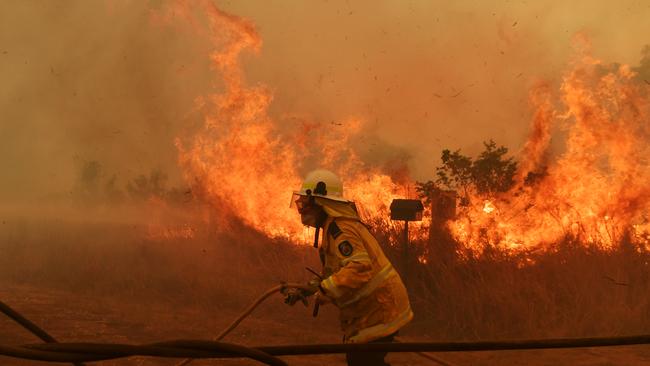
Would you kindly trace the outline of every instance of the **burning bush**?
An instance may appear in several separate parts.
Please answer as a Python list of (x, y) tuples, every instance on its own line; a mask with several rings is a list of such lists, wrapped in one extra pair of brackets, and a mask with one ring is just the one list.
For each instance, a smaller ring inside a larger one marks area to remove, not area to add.
[(442, 165), (436, 168), (437, 180), (417, 184), (417, 189), (422, 199), (430, 199), (432, 190), (438, 187), (449, 190), (460, 191), (461, 197), (460, 206), (468, 206), (473, 195), (478, 195), (486, 198), (493, 197), (498, 193), (506, 192), (511, 189), (514, 184), (514, 176), (517, 168), (517, 164), (512, 157), (504, 158), (509, 150), (504, 146), (497, 146), (494, 141), (483, 142), (485, 150), (474, 160), (470, 157), (461, 154), (460, 150), (452, 151), (445, 149), (441, 155)]
[[(639, 235), (639, 230), (647, 224), (646, 214), (649, 204), (650, 171), (647, 158), (649, 154), (647, 141), (649, 137), (647, 87), (638, 82), (630, 68), (624, 65), (606, 65), (584, 51), (578, 55), (571, 68), (564, 77), (558, 102), (565, 110), (555, 111), (552, 94), (544, 84), (533, 90), (531, 100), (536, 110), (532, 133), (523, 150), (513, 184), (507, 191), (498, 193), (488, 199), (477, 189), (471, 192), (469, 202), (479, 202), (463, 208), (460, 217), (449, 225), (458, 241), (469, 247), (478, 249), (491, 246), (504, 250), (525, 251), (544, 248), (570, 237), (589, 245), (595, 245), (605, 249), (612, 248), (629, 236), (636, 245), (645, 245), (646, 239)], [(555, 128), (562, 128), (562, 133), (553, 134), (558, 140), (551, 145), (551, 136)]]

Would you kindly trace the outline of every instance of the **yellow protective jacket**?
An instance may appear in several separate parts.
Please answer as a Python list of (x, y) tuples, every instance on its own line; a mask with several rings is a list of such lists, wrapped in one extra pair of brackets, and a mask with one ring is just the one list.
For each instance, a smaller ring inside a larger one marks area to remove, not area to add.
[(320, 284), (321, 290), (340, 308), (340, 320), (346, 343), (364, 343), (393, 334), (410, 321), (413, 317), (406, 289), (399, 276), (381, 249), (376, 239), (358, 219), (349, 214), (349, 217), (328, 217), (325, 223), (322, 244), (318, 250), (323, 264), (323, 280)]

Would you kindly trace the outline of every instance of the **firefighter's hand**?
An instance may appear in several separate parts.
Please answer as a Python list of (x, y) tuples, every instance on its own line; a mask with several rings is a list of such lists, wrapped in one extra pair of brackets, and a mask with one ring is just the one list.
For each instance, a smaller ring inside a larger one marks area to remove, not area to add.
[(308, 306), (307, 298), (313, 295), (318, 291), (317, 287), (315, 288), (310, 285), (305, 286), (305, 288), (285, 287), (280, 292), (285, 296), (284, 301), (287, 304), (292, 306), (300, 300), (305, 306)]
[(321, 279), (318, 277), (314, 277), (307, 283), (307, 287), (310, 289), (308, 291), (312, 292), (312, 294), (315, 294), (319, 292)]
[(320, 277), (313, 277), (308, 283), (308, 285), (312, 290), (315, 295), (314, 300), (316, 304), (321, 305), (327, 304), (333, 301), (327, 295), (323, 293), (320, 287), (320, 284), (322, 280)]
[(292, 288), (288, 288), (284, 293), (285, 297), (284, 302), (289, 305), (292, 306), (300, 300), (305, 306), (309, 306), (308, 305), (307, 297), (310, 296), (302, 289)]
[(315, 298), (315, 302), (319, 305), (323, 305), (331, 303), (332, 301), (328, 296), (319, 291), (319, 292), (316, 293)]

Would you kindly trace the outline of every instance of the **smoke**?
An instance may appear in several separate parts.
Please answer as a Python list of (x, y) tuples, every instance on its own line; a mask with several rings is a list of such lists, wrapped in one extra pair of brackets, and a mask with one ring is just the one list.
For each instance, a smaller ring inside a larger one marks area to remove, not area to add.
[(196, 57), (196, 47), (187, 44), (171, 30), (154, 26), (150, 20), (150, 8), (139, 2), (120, 7), (97, 2), (74, 1), (65, 3), (15, 2), (0, 4), (0, 80), (0, 164), (3, 168), (0, 183), (0, 196), (5, 200), (31, 200), (53, 195), (69, 194), (82, 174), (83, 167), (89, 162), (98, 162), (107, 179), (115, 173), (121, 186), (129, 180), (156, 168), (176, 177), (176, 152), (173, 146), (173, 138), (183, 126), (198, 91), (207, 86), (199, 75), (186, 76), (203, 69), (207, 61)]
[[(569, 57), (572, 35), (581, 30), (590, 36), (597, 58), (637, 65), (650, 30), (650, 5), (631, 1), (599, 5), (586, 1), (548, 3), (387, 1), (265, 3), (261, 1), (217, 1), (220, 9), (253, 21), (263, 41), (259, 53), (245, 56), (243, 70), (249, 85), (265, 84), (274, 95), (269, 112), (284, 133), (297, 127), (296, 120), (318, 121), (330, 129), (345, 129), (348, 118), (365, 120), (362, 138), (351, 141), (363, 159), (374, 164), (406, 159), (415, 179), (430, 178), (441, 148), (480, 149), (481, 141), (491, 138), (518, 151), (528, 134), (531, 115), (527, 100), (530, 87), (543, 78), (554, 88)], [(132, 178), (158, 168), (168, 174), (172, 185), (181, 183), (173, 139), (202, 120), (195, 111), (196, 99), (222, 87), (210, 65), (210, 42), (200, 32), (180, 31), (177, 26), (156, 21), (155, 13), (168, 2), (119, 1), (102, 3), (77, 0), (65, 2), (3, 2), (0, 6), (0, 185), (0, 199), (21, 201), (55, 195), (65, 197), (79, 178), (80, 171), (87, 161), (98, 161), (107, 177), (117, 175), (117, 185), (124, 186)], [(647, 52), (639, 70), (647, 70)]]
[[(260, 58), (250, 60), (250, 75), (275, 87), (274, 111), (316, 115), (325, 120), (336, 120), (351, 113), (368, 119), (368, 131), (384, 142), (406, 149), (411, 157), (410, 166), (416, 178), (429, 177), (442, 148), (480, 149), (482, 141), (491, 137), (517, 151), (528, 133), (531, 112), (527, 104), (528, 89), (540, 79), (548, 80), (555, 87), (572, 51), (571, 39), (576, 32), (585, 32), (592, 38), (597, 57), (634, 64), (638, 62), (639, 50), (649, 40), (628, 36), (645, 34), (648, 26), (643, 19), (650, 9), (629, 3), (612, 6), (581, 2), (564, 3), (458, 2), (325, 2), (296, 5), (277, 5), (270, 9), (251, 3), (247, 6), (224, 3), (225, 9), (252, 17), (258, 25), (265, 44)], [(370, 150), (371, 142), (361, 149)]]

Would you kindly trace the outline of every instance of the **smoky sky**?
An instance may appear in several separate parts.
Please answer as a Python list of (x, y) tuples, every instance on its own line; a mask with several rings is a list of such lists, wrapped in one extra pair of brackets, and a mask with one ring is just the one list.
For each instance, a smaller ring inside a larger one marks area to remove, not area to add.
[[(356, 148), (368, 159), (389, 159), (391, 155), (407, 156), (414, 179), (431, 179), (441, 148), (461, 148), (470, 153), (482, 147), (481, 142), (491, 138), (517, 152), (526, 138), (531, 113), (527, 93), (532, 84), (543, 79), (556, 86), (572, 55), (571, 39), (580, 31), (591, 39), (594, 55), (605, 61), (638, 65), (644, 45), (650, 43), (650, 3), (643, 1), (595, 2), (591, 1), (311, 1), (237, 1), (214, 1), (222, 10), (254, 21), (263, 41), (260, 53), (245, 55), (243, 61), (248, 84), (266, 84), (275, 95), (270, 112), (280, 130), (293, 128), (291, 118), (313, 119), (335, 128), (346, 128), (337, 122), (353, 116), (365, 120), (364, 138)], [(194, 32), (152, 21), (152, 16), (166, 1), (33, 1), (1, 1), (0, 11), (0, 200), (18, 201), (65, 194), (73, 185), (85, 161), (99, 161), (105, 175), (115, 174), (121, 183), (156, 168), (167, 172), (173, 184), (181, 184), (174, 139), (202, 119), (195, 111), (197, 97), (219, 90), (218, 78), (209, 61), (210, 43)]]

